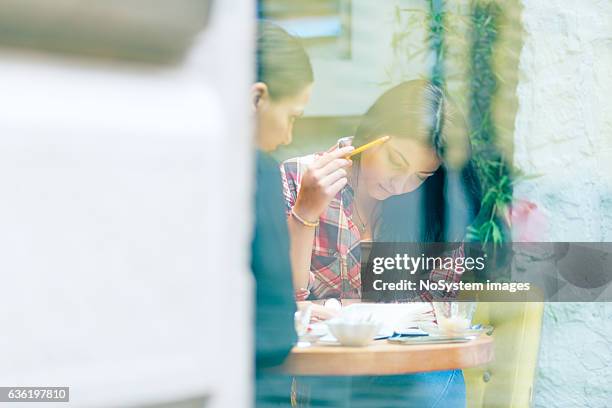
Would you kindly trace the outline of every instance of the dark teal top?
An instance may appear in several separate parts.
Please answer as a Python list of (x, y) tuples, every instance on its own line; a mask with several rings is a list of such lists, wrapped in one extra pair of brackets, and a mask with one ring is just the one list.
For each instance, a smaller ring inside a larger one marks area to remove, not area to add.
[(281, 364), (298, 339), (294, 327), (294, 314), (296, 310), (289, 253), (289, 237), (282, 193), (281, 179), (278, 164), (272, 157), (262, 152), (257, 152), (256, 159), (255, 227), (252, 245), (251, 267), (255, 278), (256, 288), (256, 312), (255, 327), (256, 349), (256, 370)]

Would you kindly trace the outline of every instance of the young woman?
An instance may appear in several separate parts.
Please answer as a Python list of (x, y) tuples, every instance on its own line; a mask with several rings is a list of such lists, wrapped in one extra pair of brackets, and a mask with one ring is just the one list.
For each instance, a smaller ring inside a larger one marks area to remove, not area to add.
[[(251, 266), (256, 286), (255, 338), (256, 342), (255, 389), (257, 407), (291, 407), (291, 391), (292, 377), (268, 372), (267, 368), (281, 364), (297, 340), (294, 325), (294, 315), (296, 308), (293, 290), (289, 245), (289, 238), (284, 210), (281, 179), (278, 164), (268, 153), (276, 149), (279, 145), (291, 143), (293, 123), (302, 113), (309, 98), (313, 80), (312, 68), (308, 57), (300, 42), (275, 24), (260, 23), (257, 44), (257, 79), (251, 90), (253, 111), (256, 122), (256, 167), (255, 226), (252, 245)], [(308, 379), (312, 384), (325, 384), (324, 389), (335, 395), (345, 394), (348, 387), (346, 379), (335, 385), (326, 380)], [(351, 151), (352, 147), (338, 150), (332, 157), (341, 157)], [(325, 308), (319, 307), (315, 309), (320, 317), (325, 318)], [(326, 174), (334, 174), (333, 169)]]
[[(316, 154), (289, 160), (283, 163), (281, 170), (292, 245), (292, 264), (297, 298), (359, 298), (361, 294), (361, 259), (360, 244), (361, 240), (389, 242), (444, 242), (460, 240), (462, 236), (451, 236), (451, 230), (460, 231), (456, 226), (452, 229), (449, 214), (449, 197), (444, 195), (449, 183), (448, 170), (444, 164), (446, 141), (446, 130), (451, 121), (448, 102), (441, 89), (424, 80), (413, 80), (401, 84), (384, 93), (364, 115), (352, 141), (353, 145), (358, 146), (383, 136), (391, 136), (387, 142), (364, 152), (355, 158), (347, 177), (336, 182), (342, 185), (340, 191), (327, 188), (329, 176), (321, 169), (332, 166), (325, 161), (329, 154)], [(460, 204), (456, 198), (451, 206), (465, 208), (464, 225), (478, 212), (480, 199), (476, 181), (470, 166), (465, 166), (459, 173), (462, 195)], [(459, 280), (460, 275), (449, 270), (433, 270), (431, 279)], [(431, 300), (432, 294), (422, 293), (421, 298)]]
[[(391, 137), (387, 142), (364, 152), (353, 160), (350, 170), (331, 178), (327, 169), (340, 167), (342, 158), (333, 158), (330, 153), (316, 154), (289, 160), (283, 163), (281, 170), (292, 248), (292, 263), (296, 295), (299, 299), (314, 298), (358, 298), (361, 294), (361, 264), (360, 241), (367, 240), (394, 242), (441, 242), (459, 240), (463, 236), (450, 236), (461, 229), (451, 226), (445, 191), (449, 184), (445, 165), (446, 129), (450, 123), (448, 103), (441, 89), (422, 79), (400, 84), (383, 94), (365, 114), (351, 143), (358, 146), (383, 136)], [(364, 406), (420, 406), (465, 406), (465, 387), (461, 370), (408, 375), (375, 377), (355, 377), (350, 380), (350, 400)], [(466, 210), (463, 218), (472, 219), (479, 209), (479, 189), (469, 165), (459, 172), (463, 203), (452, 203)], [(461, 277), (452, 270), (433, 270), (431, 279), (457, 280)], [(431, 300), (432, 294), (422, 292), (421, 299)], [(330, 182), (341, 189), (329, 188)]]

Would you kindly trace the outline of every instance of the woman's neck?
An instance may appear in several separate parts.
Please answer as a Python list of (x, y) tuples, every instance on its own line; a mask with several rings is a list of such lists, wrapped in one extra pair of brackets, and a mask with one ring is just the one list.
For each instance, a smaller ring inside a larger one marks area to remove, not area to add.
[(354, 203), (359, 213), (359, 216), (363, 218), (362, 222), (369, 224), (374, 211), (378, 202), (378, 201), (369, 195), (364, 182), (360, 178), (359, 164), (352, 169), (351, 176), (351, 183), (354, 193)]

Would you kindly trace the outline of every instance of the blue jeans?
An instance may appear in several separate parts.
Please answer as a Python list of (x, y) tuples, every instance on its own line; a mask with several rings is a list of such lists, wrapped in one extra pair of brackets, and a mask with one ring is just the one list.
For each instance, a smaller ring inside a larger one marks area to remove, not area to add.
[(352, 378), (350, 403), (349, 407), (354, 408), (378, 407), (385, 408), (398, 407), (463, 408), (466, 404), (465, 385), (462, 370), (453, 370), (405, 375), (354, 377)]
[[(293, 391), (299, 406), (315, 408), (324, 407), (345, 408), (463, 408), (466, 404), (465, 384), (461, 370), (454, 370), (404, 375), (342, 377), (335, 376), (321, 377), (297, 377), (293, 386)], [(288, 393), (292, 389), (292, 377), (278, 375), (267, 379), (265, 387), (263, 383), (258, 384), (257, 407), (291, 407)]]

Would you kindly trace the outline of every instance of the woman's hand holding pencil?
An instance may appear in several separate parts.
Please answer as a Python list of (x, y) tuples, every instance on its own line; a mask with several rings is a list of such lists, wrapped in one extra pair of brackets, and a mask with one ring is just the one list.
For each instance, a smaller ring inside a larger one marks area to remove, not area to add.
[(327, 208), (330, 202), (336, 195), (348, 182), (348, 168), (352, 165), (352, 161), (347, 158), (355, 149), (351, 146), (341, 147), (334, 145), (330, 150), (319, 156), (311, 163), (303, 174), (300, 188), (293, 211), (302, 219), (314, 223), (318, 220), (320, 216)]
[(389, 140), (389, 136), (384, 136), (357, 148), (350, 146), (335, 145), (325, 153), (315, 159), (308, 167), (302, 177), (301, 187), (293, 211), (301, 219), (314, 224), (326, 209), (331, 201), (336, 195), (348, 182), (348, 168), (353, 164), (350, 158), (373, 147), (381, 145)]

